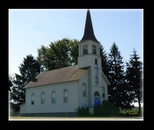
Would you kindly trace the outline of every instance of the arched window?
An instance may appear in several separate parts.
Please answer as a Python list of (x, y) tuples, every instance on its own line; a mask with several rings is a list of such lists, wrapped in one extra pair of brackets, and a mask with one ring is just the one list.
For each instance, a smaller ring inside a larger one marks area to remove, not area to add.
[(64, 103), (67, 103), (68, 101), (68, 91), (66, 90), (64, 90)]
[(56, 95), (55, 91), (52, 91), (52, 97), (51, 101), (54, 105), (56, 102)]
[(100, 97), (100, 94), (96, 91), (94, 94), (95, 97)]
[(45, 102), (45, 95), (43, 91), (41, 94), (41, 104), (44, 104)]
[(31, 105), (34, 105), (35, 101), (35, 94), (33, 92), (31, 95)]
[(82, 85), (82, 93), (83, 97), (86, 97), (86, 84), (84, 82)]

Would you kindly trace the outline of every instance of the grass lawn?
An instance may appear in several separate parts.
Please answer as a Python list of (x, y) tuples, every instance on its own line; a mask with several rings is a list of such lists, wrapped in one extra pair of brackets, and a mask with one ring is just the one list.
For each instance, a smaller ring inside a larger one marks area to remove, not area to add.
[(19, 115), (21, 114), (17, 113), (13, 115), (10, 115), (9, 117), (9, 121), (143, 121), (143, 117), (135, 117), (137, 116), (133, 117), (134, 116), (130, 117), (53, 117), (55, 116), (51, 117), (41, 116), (42, 117), (30, 116), (21, 116)]
[[(38, 120), (45, 121), (137, 121), (135, 120), (139, 121), (143, 121), (143, 117), (141, 116), (136, 116), (136, 115), (138, 112), (138, 108), (134, 108), (131, 110), (123, 110), (119, 112), (123, 113), (123, 116), (117, 117), (57, 117), (53, 115), (54, 116), (23, 116), (23, 115), (21, 116), (19, 112), (11, 112), (9, 118), (8, 116), (9, 120), (10, 121), (15, 121), (13, 120), (20, 121), (40, 121)], [(132, 116), (125, 116), (126, 113), (128, 113)]]
[[(137, 118), (139, 110), (138, 107), (134, 107), (136, 108), (132, 108), (130, 111), (130, 109), (126, 110), (121, 110), (120, 113), (122, 116), (136, 116)], [(143, 114), (143, 108), (141, 108), (142, 116)]]

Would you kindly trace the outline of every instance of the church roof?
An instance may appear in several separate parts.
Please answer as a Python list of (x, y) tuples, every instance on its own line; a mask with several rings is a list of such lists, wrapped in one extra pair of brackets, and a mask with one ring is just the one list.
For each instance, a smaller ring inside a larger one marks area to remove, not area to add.
[(74, 65), (76, 66), (71, 66), (58, 69), (53, 70), (46, 72), (41, 73), (36, 76), (36, 81), (34, 82), (35, 81), (31, 81), (23, 88), (27, 88), (39, 86), (51, 84), (60, 83), (74, 81), (78, 80), (87, 72), (89, 68), (80, 69), (79, 70), (78, 65)]
[(91, 17), (89, 9), (88, 8), (87, 13), (85, 25), (85, 28), (83, 37), (80, 42), (86, 40), (92, 40), (98, 43), (99, 43), (96, 38), (94, 34), (93, 28), (92, 24)]

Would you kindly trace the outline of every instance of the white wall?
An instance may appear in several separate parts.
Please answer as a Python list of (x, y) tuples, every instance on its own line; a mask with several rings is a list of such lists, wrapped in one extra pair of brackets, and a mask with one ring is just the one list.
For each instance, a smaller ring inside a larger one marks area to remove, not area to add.
[[(29, 113), (42, 113), (59, 112), (76, 112), (75, 110), (78, 106), (78, 81), (73, 81), (75, 82), (70, 82), (58, 84), (48, 85), (40, 87), (35, 87), (26, 89), (26, 112)], [(56, 93), (56, 103), (54, 104), (51, 103), (51, 99), (52, 91), (55, 91)], [(64, 103), (63, 101), (64, 93), (65, 88), (68, 92), (68, 103)], [(45, 103), (43, 104), (41, 104), (41, 92), (44, 92), (45, 94)], [(35, 95), (35, 101), (34, 105), (31, 105), (31, 94), (34, 93)]]
[(105, 99), (102, 100), (108, 100), (108, 84), (106, 80), (104, 78), (102, 74), (102, 80), (101, 80), (103, 85), (105, 88)]
[(21, 105), (20, 106), (20, 112), (21, 114), (26, 113), (26, 107), (25, 103)]
[(93, 54), (86, 54), (80, 57), (78, 57), (78, 67), (81, 68), (82, 68), (90, 66), (94, 66), (95, 62), (95, 59), (98, 59), (98, 66), (101, 66), (101, 57), (97, 55)]
[[(78, 65), (81, 67), (87, 66), (91, 66), (91, 70), (90, 70), (91, 75), (90, 79), (91, 85), (89, 85), (89, 87), (91, 86), (91, 90), (89, 90), (89, 91), (91, 95), (90, 101), (91, 100), (89, 104), (93, 107), (94, 105), (94, 94), (96, 91), (99, 92), (101, 100), (101, 104), (103, 100), (108, 100), (108, 90), (107, 83), (105, 79), (102, 74), (101, 61), (101, 57), (96, 55), (91, 54), (91, 55), (86, 54), (88, 55), (84, 55), (80, 57), (79, 56), (79, 60), (78, 58), (80, 64)], [(95, 79), (96, 81), (95, 77), (97, 73), (95, 62), (95, 59), (97, 59), (97, 64), (99, 69), (98, 70), (98, 84), (95, 83)], [(105, 89), (105, 98), (102, 98), (103, 89), (103, 85)], [(85, 61), (86, 62), (81, 62), (81, 61)]]
[[(108, 89), (106, 81), (105, 82), (104, 78), (101, 78), (99, 82), (100, 82), (98, 86), (94, 85), (93, 86), (92, 88), (93, 94), (94, 97), (94, 94), (96, 91), (99, 92), (101, 100), (101, 101), (105, 100), (108, 100)], [(102, 93), (105, 93), (105, 97), (102, 97)], [(103, 88), (102, 87), (103, 87), (105, 88), (105, 92), (103, 92)], [(93, 97), (93, 99), (94, 99), (94, 98)], [(94, 104), (94, 101), (93, 102)], [(103, 102), (101, 102), (101, 103), (102, 103)]]
[[(85, 107), (89, 106), (89, 89), (90, 85), (88, 81), (89, 72), (87, 70), (87, 73), (82, 77), (81, 78), (79, 81), (79, 91), (78, 89), (79, 93), (79, 97), (78, 95), (79, 99), (79, 106), (82, 107), (83, 105), (83, 107), (87, 106)], [(86, 85), (86, 97), (83, 96), (82, 91), (82, 86), (84, 82)]]

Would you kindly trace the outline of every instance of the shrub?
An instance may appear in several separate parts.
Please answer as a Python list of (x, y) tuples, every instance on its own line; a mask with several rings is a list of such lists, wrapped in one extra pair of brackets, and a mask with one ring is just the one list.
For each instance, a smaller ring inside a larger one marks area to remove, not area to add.
[(94, 114), (92, 115), (90, 115), (89, 111), (89, 107), (79, 107), (76, 109), (75, 109), (77, 113), (78, 116), (81, 117), (87, 117), (91, 116), (96, 117), (118, 117), (119, 115), (119, 108), (110, 102), (106, 100), (104, 100), (102, 104), (95, 107), (94, 110)]
[(106, 100), (104, 100), (102, 104), (96, 107), (95, 107), (94, 111), (94, 115), (96, 116), (111, 117), (119, 116), (119, 108), (110, 102)]
[(75, 109), (77, 111), (77, 115), (80, 117), (85, 117), (89, 116), (89, 108), (87, 107), (77, 107), (79, 108)]

